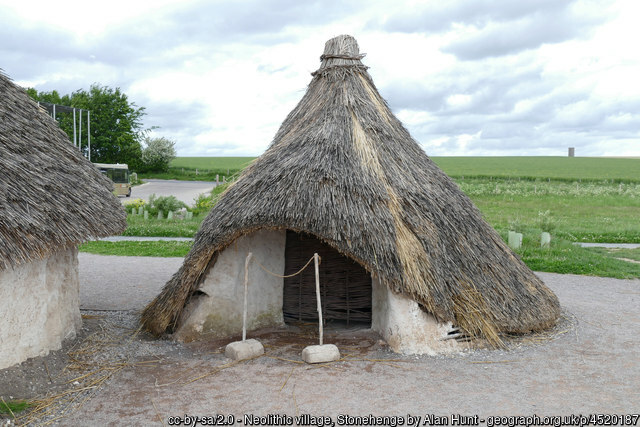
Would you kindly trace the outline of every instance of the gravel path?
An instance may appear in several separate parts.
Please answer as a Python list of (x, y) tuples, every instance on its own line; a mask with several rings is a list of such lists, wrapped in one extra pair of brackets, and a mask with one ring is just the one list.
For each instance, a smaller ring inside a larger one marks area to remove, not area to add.
[[(418, 416), (459, 414), (487, 416), (494, 415), (558, 415), (598, 413), (637, 413), (640, 409), (640, 281), (539, 273), (540, 277), (557, 293), (566, 315), (553, 336), (540, 338), (539, 342), (513, 342), (509, 350), (481, 350), (448, 357), (398, 356), (381, 347), (374, 337), (354, 333), (353, 341), (344, 333), (334, 340), (343, 340), (341, 350), (355, 359), (321, 368), (265, 357), (221, 369), (229, 360), (218, 353), (226, 342), (185, 345), (182, 356), (160, 355), (161, 363), (127, 369), (69, 419), (71, 423), (93, 420), (102, 423), (123, 423), (129, 425), (160, 424), (157, 417), (161, 414), (166, 424), (169, 415), (256, 414), (298, 414), (329, 415), (335, 423), (339, 414)], [(145, 266), (133, 272), (122, 271), (124, 276), (145, 277), (147, 290), (158, 289), (173, 270), (168, 264), (179, 265), (180, 259), (166, 260), (161, 272), (157, 270), (157, 259), (140, 259)], [(259, 337), (267, 346), (267, 354), (299, 361), (300, 342), (288, 342), (272, 334)], [(134, 289), (130, 300), (148, 300), (152, 295), (143, 298), (141, 289)], [(386, 363), (375, 361), (390, 358), (401, 361)], [(114, 304), (109, 298), (101, 297), (98, 301)], [(86, 304), (94, 299), (85, 293)], [(94, 268), (99, 263), (93, 256)]]
[(612, 248), (616, 248), (635, 249), (640, 248), (640, 244), (626, 243), (586, 243), (582, 242), (578, 244), (583, 247), (597, 247)]
[[(99, 341), (113, 346), (99, 350), (103, 358), (114, 355), (127, 360), (126, 368), (120, 361), (110, 364), (120, 370), (99, 387), (83, 391), (90, 400), (75, 409), (55, 412), (61, 418), (53, 425), (168, 425), (168, 416), (229, 414), (241, 420), (244, 414), (262, 415), (275, 414), (329, 416), (334, 424), (340, 414), (400, 416), (406, 423), (408, 414), (423, 418), (430, 414), (445, 416), (451, 426), (453, 414), (478, 415), (485, 420), (477, 425), (489, 425), (486, 416), (544, 416), (599, 413), (612, 414), (639, 413), (640, 407), (640, 281), (539, 273), (540, 277), (557, 293), (565, 314), (553, 332), (544, 335), (511, 340), (507, 350), (476, 350), (450, 356), (404, 356), (393, 354), (368, 329), (325, 333), (325, 341), (337, 343), (345, 359), (322, 367), (300, 364), (300, 350), (315, 341), (309, 332), (292, 329), (249, 334), (265, 343), (267, 356), (234, 364), (222, 354), (226, 341), (180, 344), (151, 338), (145, 335)], [(100, 319), (87, 317), (84, 323), (105, 322), (93, 329), (111, 331), (115, 337), (137, 328), (137, 312), (156, 294), (181, 263), (181, 258), (130, 258), (80, 254), (82, 280), (81, 299), (83, 307), (125, 311), (101, 312)]]
[(79, 261), (80, 291), (80, 306), (82, 310), (140, 310), (158, 294), (164, 285), (182, 264), (183, 258), (137, 257), (115, 256), (105, 256), (79, 252), (78, 257)]

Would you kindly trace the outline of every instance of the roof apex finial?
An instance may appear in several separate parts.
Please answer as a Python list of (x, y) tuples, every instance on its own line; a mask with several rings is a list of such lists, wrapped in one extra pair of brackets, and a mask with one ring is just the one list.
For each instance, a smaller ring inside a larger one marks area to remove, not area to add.
[(340, 35), (328, 40), (325, 44), (324, 52), (320, 58), (322, 62), (319, 70), (332, 66), (356, 65), (361, 65), (361, 60), (366, 54), (359, 54), (359, 47), (355, 37), (348, 35)]

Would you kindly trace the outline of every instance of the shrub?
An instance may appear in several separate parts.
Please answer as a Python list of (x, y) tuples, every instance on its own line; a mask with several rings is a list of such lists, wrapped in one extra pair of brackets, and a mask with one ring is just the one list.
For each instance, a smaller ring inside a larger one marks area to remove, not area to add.
[(199, 215), (199, 214), (208, 212), (215, 205), (219, 199), (221, 194), (226, 190), (230, 183), (226, 183), (221, 185), (216, 186), (208, 195), (200, 194), (195, 200), (194, 198), (195, 203), (192, 209), (193, 215)]
[(147, 209), (151, 215), (157, 215), (158, 211), (162, 210), (164, 215), (166, 215), (170, 211), (174, 212), (187, 207), (187, 205), (179, 200), (174, 196), (165, 196), (157, 197), (154, 193), (149, 197), (149, 201), (147, 204)]
[(123, 204), (126, 209), (126, 210), (130, 212), (132, 208), (139, 209), (139, 207), (144, 207), (146, 204), (145, 200), (139, 198), (135, 198), (127, 201)]

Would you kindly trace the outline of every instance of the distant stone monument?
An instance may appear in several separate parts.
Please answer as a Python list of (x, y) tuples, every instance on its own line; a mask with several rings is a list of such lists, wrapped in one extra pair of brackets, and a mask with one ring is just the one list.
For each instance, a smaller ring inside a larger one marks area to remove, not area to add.
[(575, 147), (569, 147), (568, 150), (568, 157), (575, 157)]

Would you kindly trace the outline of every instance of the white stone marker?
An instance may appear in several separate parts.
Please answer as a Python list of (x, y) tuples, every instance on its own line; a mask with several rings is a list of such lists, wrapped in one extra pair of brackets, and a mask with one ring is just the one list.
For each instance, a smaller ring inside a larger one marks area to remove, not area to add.
[(340, 359), (340, 353), (337, 347), (333, 344), (323, 344), (323, 323), (320, 292), (318, 255), (316, 252), (314, 256), (317, 304), (317, 307), (319, 319), (319, 345), (306, 346), (303, 350), (301, 356), (306, 363), (321, 363), (335, 361)]
[(523, 236), (522, 233), (517, 233), (513, 231), (509, 231), (508, 238), (508, 245), (513, 249), (517, 249), (521, 247), (522, 245), (522, 240)]
[(543, 232), (541, 235), (541, 247), (545, 248), (549, 248), (550, 246), (551, 237), (550, 233), (546, 232)]
[(245, 261), (244, 299), (243, 304), (243, 322), (242, 341), (233, 342), (227, 345), (225, 349), (225, 356), (234, 360), (241, 360), (261, 356), (264, 352), (263, 345), (258, 341), (254, 339), (246, 339), (247, 300), (248, 290), (248, 268), (249, 262), (252, 256), (252, 252), (249, 252)]

